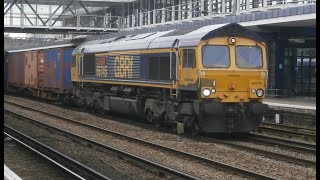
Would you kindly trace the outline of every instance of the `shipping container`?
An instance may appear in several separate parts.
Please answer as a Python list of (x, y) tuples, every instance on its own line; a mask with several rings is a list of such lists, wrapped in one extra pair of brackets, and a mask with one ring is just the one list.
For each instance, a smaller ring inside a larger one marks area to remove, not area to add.
[(44, 67), (44, 88), (48, 88), (59, 89), (60, 67), (60, 60), (59, 56), (60, 52), (60, 49), (48, 49), (50, 50), (45, 50)]
[(64, 48), (63, 51), (63, 86), (62, 86), (64, 90), (72, 89), (71, 71), (72, 54), (73, 48)]
[(53, 49), (45, 50), (44, 55), (44, 88), (47, 88), (54, 89), (60, 92), (60, 93), (64, 91), (70, 90), (72, 89), (71, 76), (71, 70), (70, 65), (71, 67), (72, 51), (74, 49), (68, 48), (55, 48), (57, 49)]
[(24, 84), (29, 87), (39, 88), (43, 88), (43, 80), (44, 66), (44, 62), (43, 51), (33, 51), (29, 52), (24, 52), (25, 73), (25, 80)]
[(15, 52), (13, 53), (9, 53), (8, 60), (8, 82), (12, 84), (19, 85), (23, 85), (25, 80), (24, 77), (25, 72), (24, 65), (23, 53), (21, 52)]
[(25, 72), (24, 81), (24, 85), (27, 87), (32, 87), (37, 88), (37, 55), (37, 51), (28, 51), (23, 53), (24, 55), (24, 68)]
[(38, 51), (37, 56), (37, 75), (38, 79), (37, 86), (39, 89), (43, 89), (44, 87), (44, 52), (42, 51)]
[(13, 83), (17, 82), (17, 79), (15, 71), (15, 61), (16, 63), (15, 59), (17, 55), (15, 54), (17, 53), (12, 53), (8, 54), (8, 81), (9, 83)]

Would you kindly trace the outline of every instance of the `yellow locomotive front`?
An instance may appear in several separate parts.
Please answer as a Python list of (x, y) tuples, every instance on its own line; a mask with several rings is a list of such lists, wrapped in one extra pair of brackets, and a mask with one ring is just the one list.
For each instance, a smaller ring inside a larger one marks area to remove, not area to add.
[(262, 103), (262, 99), (264, 98), (267, 85), (267, 80), (268, 74), (266, 56), (266, 44), (262, 42), (258, 42), (249, 38), (233, 36), (234, 37), (217, 37), (201, 41), (196, 50), (196, 59), (198, 66), (200, 87), (198, 94), (200, 104), (199, 107), (199, 124), (202, 130), (206, 132), (248, 132), (257, 128), (261, 122), (263, 115), (267, 112), (268, 106)]
[(264, 43), (258, 43), (251, 39), (238, 37), (221, 37), (202, 42), (198, 48), (199, 53), (198, 58), (200, 67), (200, 75), (201, 97), (204, 99), (215, 99), (220, 102), (238, 102), (245, 103), (253, 100), (260, 101), (265, 97), (265, 92), (267, 80), (266, 49)]

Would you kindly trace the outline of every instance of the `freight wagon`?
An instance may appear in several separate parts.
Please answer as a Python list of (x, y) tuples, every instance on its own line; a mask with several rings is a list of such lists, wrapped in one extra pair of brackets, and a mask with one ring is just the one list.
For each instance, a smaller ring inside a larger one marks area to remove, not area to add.
[(17, 89), (24, 84), (24, 63), (23, 52), (15, 52), (13, 53), (9, 52), (8, 57), (8, 89), (12, 89), (11, 88)]
[(45, 47), (11, 51), (9, 51), (8, 60), (8, 91), (14, 92), (28, 96), (36, 96), (55, 100), (68, 98), (68, 94), (72, 93), (71, 68), (71, 61), (73, 48), (74, 44), (66, 44), (62, 45)]

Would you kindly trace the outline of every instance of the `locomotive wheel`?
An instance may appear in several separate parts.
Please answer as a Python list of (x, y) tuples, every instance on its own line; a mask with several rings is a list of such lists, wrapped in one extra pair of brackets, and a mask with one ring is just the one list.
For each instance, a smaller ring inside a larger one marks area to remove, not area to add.
[(197, 122), (195, 120), (192, 125), (192, 135), (193, 137), (197, 136), (200, 132), (200, 128)]
[(161, 117), (155, 118), (154, 116), (152, 121), (155, 127), (160, 127), (161, 121), (160, 123)]
[(148, 122), (153, 122), (153, 112), (151, 110), (147, 110), (147, 114), (146, 112), (147, 115), (146, 120), (147, 118)]
[(147, 115), (147, 120), (152, 123), (154, 123), (152, 124), (156, 127), (159, 127), (160, 125), (160, 118), (156, 118), (154, 115), (154, 113), (150, 110), (148, 110)]
[(177, 124), (175, 123), (171, 123), (169, 126), (172, 131), (176, 133), (177, 131)]

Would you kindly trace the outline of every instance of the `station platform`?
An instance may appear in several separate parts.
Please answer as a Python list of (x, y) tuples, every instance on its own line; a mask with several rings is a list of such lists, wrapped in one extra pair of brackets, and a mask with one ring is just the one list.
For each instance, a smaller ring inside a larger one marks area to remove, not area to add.
[(18, 176), (11, 170), (5, 165), (4, 166), (4, 180), (23, 180)]
[(316, 115), (316, 97), (303, 97), (283, 98), (272, 98), (268, 97), (264, 99), (263, 102), (269, 105), (269, 109), (274, 110), (288, 112), (293, 112), (297, 113), (306, 114)]

